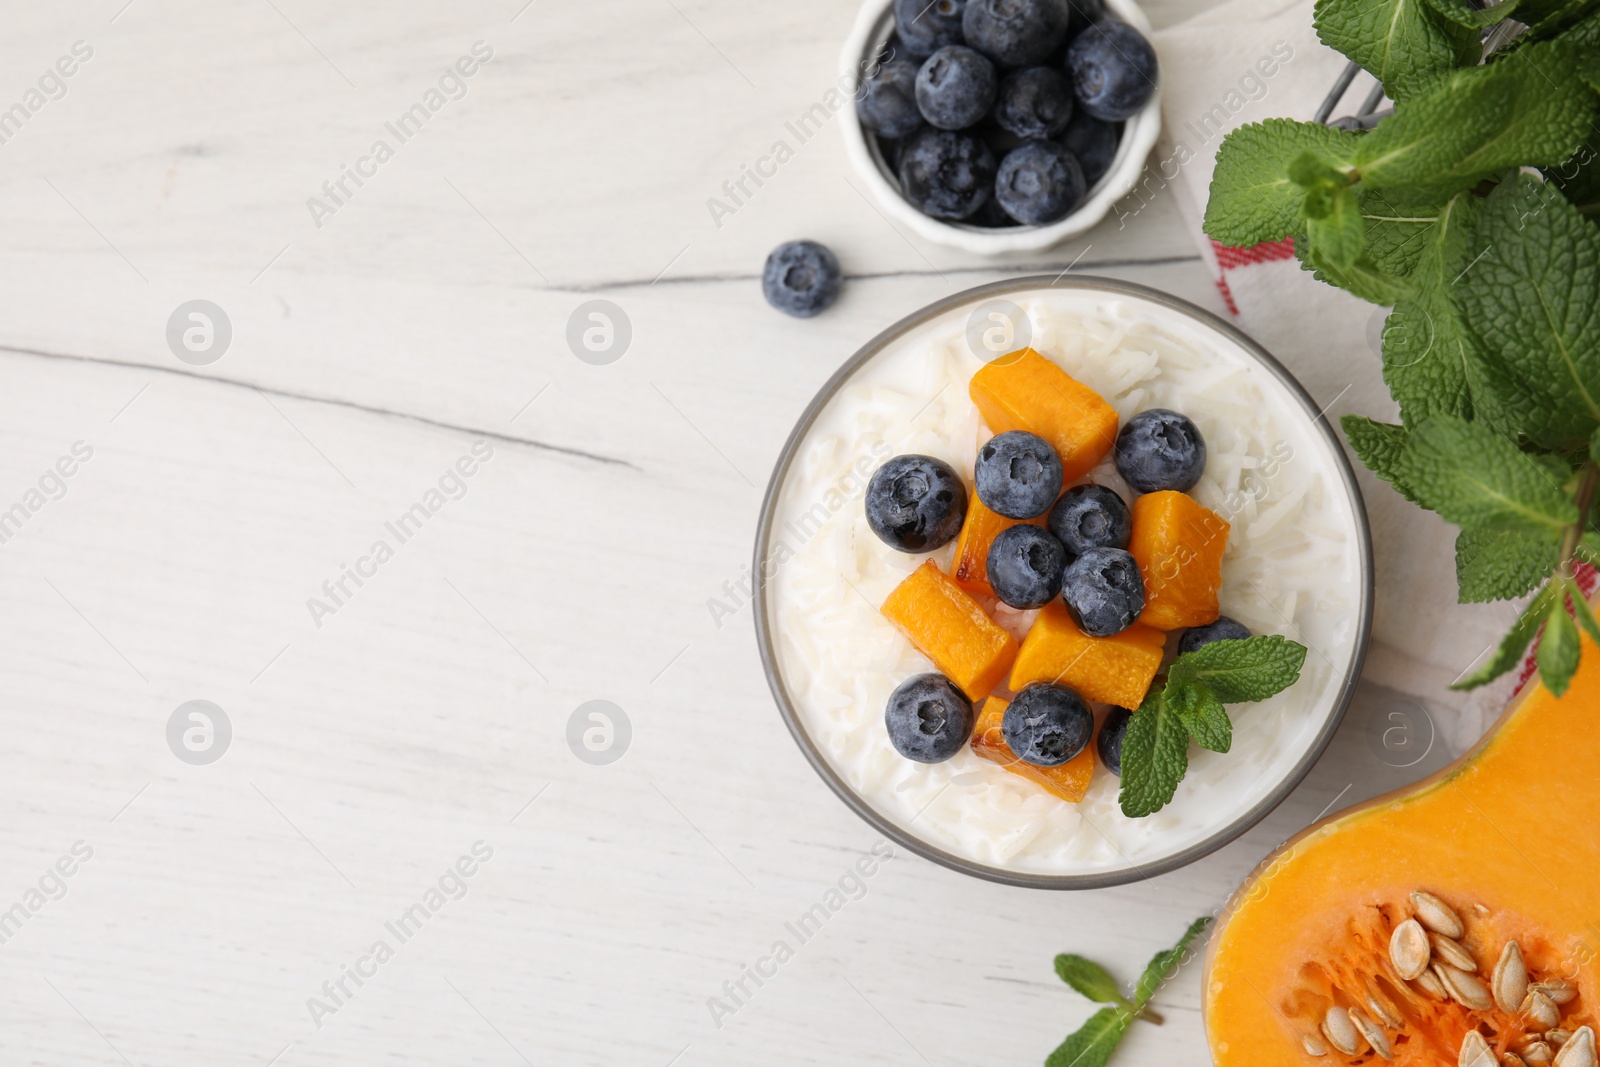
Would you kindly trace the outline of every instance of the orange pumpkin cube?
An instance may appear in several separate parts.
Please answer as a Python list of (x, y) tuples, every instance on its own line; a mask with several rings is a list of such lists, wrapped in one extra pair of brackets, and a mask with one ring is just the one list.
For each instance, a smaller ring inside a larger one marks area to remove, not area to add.
[(1213, 623), (1220, 615), (1218, 593), (1221, 583), (1221, 566), (1230, 527), (1229, 523), (1182, 492), (1162, 491), (1139, 496), (1132, 505), (1132, 531), (1129, 548), (1138, 565), (1146, 588), (1146, 604), (1138, 622), (1164, 631)]
[[(996, 536), (1005, 529), (1019, 522), (988, 509), (974, 493), (969, 494), (967, 512), (957, 542), (951, 573), (952, 580), (973, 595), (994, 596), (994, 592), (987, 578), (987, 556)], [(1047, 520), (1047, 514), (1024, 522), (1043, 528)]]
[(982, 607), (940, 570), (930, 558), (894, 589), (880, 610), (945, 675), (974, 701), (983, 699), (1004, 679), (1019, 651), (1016, 639), (987, 616)]
[(1063, 601), (1056, 599), (1041, 609), (1021, 646), (1010, 676), (1010, 689), (1018, 690), (1037, 681), (1067, 685), (1088, 699), (1135, 709), (1139, 708), (1164, 656), (1165, 634), (1136, 622), (1114, 636), (1099, 638), (1086, 635), (1076, 626)]
[(1035, 783), (1062, 800), (1072, 803), (1080, 802), (1086, 794), (1096, 765), (1093, 743), (1088, 744), (1080, 754), (1064, 764), (1053, 767), (1042, 767), (1027, 763), (1014, 755), (1005, 741), (1002, 730), (1003, 714), (1009, 702), (991, 696), (983, 705), (976, 723), (971, 744), (977, 755)]
[(1118, 430), (1118, 414), (1098, 393), (1072, 378), (1056, 364), (1030, 348), (990, 361), (972, 377), (968, 392), (990, 430), (997, 434), (1021, 429), (1043, 437), (1056, 449), (1063, 466), (1065, 484), (1069, 484), (1091, 470), (1112, 449)]

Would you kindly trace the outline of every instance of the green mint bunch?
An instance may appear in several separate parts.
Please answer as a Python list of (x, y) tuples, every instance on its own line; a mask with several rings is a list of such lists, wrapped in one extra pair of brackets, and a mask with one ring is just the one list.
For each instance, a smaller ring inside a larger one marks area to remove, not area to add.
[(1275, 634), (1236, 640), (1215, 641), (1178, 657), (1169, 668), (1165, 681), (1153, 686), (1138, 710), (1129, 720), (1123, 742), (1119, 802), (1123, 815), (1135, 818), (1150, 815), (1170, 802), (1187, 771), (1190, 741), (1209, 751), (1225, 753), (1231, 748), (1232, 724), (1224, 704), (1263, 700), (1289, 687), (1298, 679), (1307, 650), (1304, 646)]
[(1062, 954), (1055, 957), (1055, 969), (1062, 981), (1093, 1002), (1109, 1005), (1096, 1013), (1046, 1058), (1045, 1067), (1104, 1067), (1136, 1018), (1160, 1024), (1161, 1018), (1149, 1010), (1148, 1005), (1158, 988), (1174, 973), (1195, 940), (1212, 920), (1203, 916), (1193, 922), (1175, 946), (1157, 953), (1145, 968), (1135, 987), (1133, 997), (1125, 997), (1115, 981), (1099, 964), (1077, 955)]
[[(1462, 603), (1515, 598), (1539, 590), (1499, 648), (1456, 687), (1480, 686), (1514, 667), (1540, 628), (1539, 674), (1552, 693), (1564, 693), (1579, 660), (1579, 628), (1600, 640), (1600, 629), (1572, 579), (1573, 561), (1600, 558), (1600, 537), (1592, 512), (1600, 466), (1600, 97), (1600, 0), (1508, 0), (1482, 11), (1465, 0), (1317, 0), (1314, 20), (1320, 38), (1380, 78), (1395, 112), (1364, 134), (1277, 118), (1230, 133), (1220, 148), (1205, 221), (1206, 233), (1225, 245), (1242, 246), (1293, 237), (1301, 264), (1320, 279), (1392, 310), (1382, 333), (1383, 377), (1401, 412), (1399, 425), (1346, 415), (1341, 422), (1360, 460), (1408, 499), (1457, 525), (1456, 566)], [(1496, 37), (1510, 44), (1483, 59), (1482, 32), (1503, 22)]]

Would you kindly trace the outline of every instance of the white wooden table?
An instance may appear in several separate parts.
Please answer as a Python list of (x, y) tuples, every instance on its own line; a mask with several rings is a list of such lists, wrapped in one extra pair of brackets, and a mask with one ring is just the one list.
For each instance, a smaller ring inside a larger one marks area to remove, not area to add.
[[(1035, 1064), (1091, 1010), (1052, 976), (1055, 952), (1082, 951), (1128, 979), (1192, 917), (1214, 910), (1268, 848), (1324, 811), (1420, 775), (1373, 757), (1367, 730), (1387, 697), (1364, 692), (1334, 749), (1288, 803), (1238, 843), (1180, 873), (1117, 890), (1065, 896), (994, 887), (901, 854), (728, 1019), (707, 1008), (874, 845), (874, 835), (827, 792), (788, 738), (766, 690), (742, 593), (719, 627), (707, 605), (745, 574), (761, 488), (791, 423), (828, 373), (872, 333), (929, 300), (999, 277), (1066, 266), (1145, 282), (1221, 310), (1172, 206), (1163, 201), (1044, 256), (988, 263), (904, 239), (850, 186), (837, 133), (818, 135), (719, 228), (705, 204), (828, 89), (854, 0), (785, 5), (714, 0), (488, 0), (320, 5), (300, 0), (77, 0), (6, 6), (0, 108), (21, 102), (0, 144), (0, 373), (0, 581), (5, 738), (0, 770), (0, 1061), (7, 1065), (618, 1064)], [(800, 324), (764, 306), (756, 276), (771, 246), (802, 235), (832, 244), (851, 278), (834, 311)], [(1204, 1064), (1196, 966), (1160, 994), (1167, 1025), (1138, 1027), (1124, 1063)], [(564, 340), (569, 316), (589, 299), (614, 301), (632, 322), (631, 346), (609, 366), (580, 362)], [(614, 701), (632, 724), (621, 760), (593, 767), (568, 749), (568, 718), (589, 700)], [(214, 363), (180, 361), (166, 341), (169, 316), (196, 298), (224, 309), (232, 342)], [(175, 755), (167, 724), (192, 699), (222, 708), (232, 735), (216, 762)], [(443, 73), (480, 40), (492, 56), (426, 106)], [(476, 841), (482, 860), (429, 910), (427, 896)], [(1148, 4), (1158, 27), (1194, 13), (1191, 0)], [(403, 141), (386, 127), (420, 102), (428, 121)], [(420, 502), (425, 516), (398, 538), (387, 526)]]

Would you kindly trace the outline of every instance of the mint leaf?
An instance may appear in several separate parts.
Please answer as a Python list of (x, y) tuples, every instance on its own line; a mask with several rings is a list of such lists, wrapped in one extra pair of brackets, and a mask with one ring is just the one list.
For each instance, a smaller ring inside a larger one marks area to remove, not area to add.
[(1477, 671), (1453, 683), (1451, 688), (1461, 690), (1473, 689), (1489, 682), (1517, 666), (1538, 628), (1543, 623), (1551, 603), (1555, 598), (1553, 584), (1548, 584), (1533, 598), (1492, 655)]
[(1472, 29), (1481, 29), (1502, 21), (1518, 9), (1520, 0), (1505, 0), (1487, 9), (1476, 8), (1465, 0), (1428, 0), (1429, 5), (1434, 12), (1450, 22)]
[(1397, 474), (1400, 457), (1410, 436), (1404, 427), (1383, 423), (1361, 416), (1346, 413), (1340, 421), (1352, 449), (1365, 466), (1379, 477), (1390, 483), (1393, 488), (1412, 503), (1421, 503), (1418, 498)]
[(1577, 521), (1576, 507), (1562, 487), (1570, 471), (1555, 457), (1521, 452), (1514, 443), (1481, 422), (1438, 416), (1413, 429), (1397, 464), (1397, 475), (1413, 489), (1422, 506), (1463, 527), (1521, 528), (1537, 535), (1563, 535), (1566, 527)]
[(1124, 738), (1119, 804), (1124, 815), (1131, 818), (1140, 818), (1153, 813), (1170, 802), (1187, 770), (1187, 753), (1190, 735), (1177, 710), (1164, 696), (1167, 687), (1163, 685), (1152, 690), (1129, 721)]
[(1577, 77), (1575, 50), (1556, 41), (1521, 48), (1501, 62), (1460, 70), (1435, 80), (1424, 94), (1396, 106), (1396, 112), (1360, 141), (1353, 163), (1369, 188), (1404, 186), (1447, 193), (1463, 190), (1506, 169), (1524, 165), (1552, 165), (1566, 160), (1584, 140), (1594, 108), (1592, 94)]
[(1480, 201), (1468, 192), (1456, 194), (1440, 207), (1436, 221), (1421, 234), (1416, 261), (1409, 279), (1416, 289), (1414, 295), (1397, 303), (1384, 326), (1382, 350), (1385, 382), (1401, 408), (1402, 422), (1409, 427), (1434, 415), (1471, 416), (1473, 409), (1467, 368), (1474, 357), (1474, 343), (1463, 325), (1452, 296), (1454, 282), (1466, 265), (1475, 224), (1481, 212)]
[(1580, 656), (1580, 644), (1577, 627), (1566, 611), (1566, 582), (1558, 585), (1546, 618), (1536, 657), (1541, 680), (1547, 689), (1558, 698), (1563, 694), (1577, 668)]
[(1591, 436), (1588, 447), (1590, 458), (1600, 464), (1600, 428), (1597, 428)]
[(1191, 698), (1177, 702), (1178, 714), (1194, 740), (1201, 748), (1220, 753), (1226, 753), (1231, 749), (1232, 729), (1231, 721), (1222, 702), (1204, 690), (1195, 690)]
[(1133, 1015), (1127, 1008), (1109, 1007), (1100, 1009), (1077, 1031), (1067, 1037), (1061, 1045), (1047, 1056), (1044, 1067), (1103, 1067), (1122, 1039), (1133, 1020)]
[(1361, 210), (1366, 223), (1367, 252), (1376, 266), (1387, 274), (1403, 277), (1410, 275), (1416, 267), (1427, 239), (1444, 205), (1439, 196), (1414, 196), (1401, 189), (1370, 190), (1362, 188), (1360, 192)]
[(1456, 293), (1465, 323), (1475, 337), (1485, 383), (1497, 394), (1513, 428), (1545, 447), (1561, 451), (1583, 446), (1600, 423), (1600, 249), (1600, 232), (1553, 188), (1530, 177), (1518, 175), (1500, 185), (1489, 197), (1475, 242), (1487, 252), (1464, 276)]
[(1287, 688), (1297, 680), (1307, 651), (1305, 646), (1278, 635), (1260, 635), (1238, 640), (1215, 641), (1178, 657), (1169, 669), (1167, 690), (1201, 689), (1219, 701), (1229, 703), (1264, 700)]
[(1600, 623), (1596, 619), (1588, 602), (1576, 585), (1568, 581), (1568, 592), (1578, 622), (1583, 630), (1596, 645), (1600, 645)]
[[(1315, 250), (1326, 258), (1327, 262), (1342, 271), (1352, 270), (1365, 247), (1366, 226), (1355, 191), (1347, 186), (1324, 193), (1320, 187), (1307, 193), (1307, 237)], [(1324, 209), (1313, 215), (1312, 201), (1325, 199)]]
[(1442, 18), (1424, 0), (1316, 0), (1313, 23), (1322, 42), (1346, 55), (1382, 81), (1390, 98), (1401, 101), (1432, 75), (1477, 61), (1479, 54), (1478, 34), (1471, 29)]
[(1312, 271), (1317, 279), (1344, 289), (1369, 302), (1382, 305), (1392, 305), (1412, 294), (1413, 288), (1407, 280), (1386, 274), (1370, 257), (1363, 257), (1349, 267), (1341, 268), (1308, 242), (1296, 242), (1296, 254), (1304, 269)]
[(1315, 123), (1303, 123), (1285, 119), (1270, 119), (1236, 128), (1224, 138), (1219, 149), (1203, 227), (1208, 235), (1227, 247), (1248, 247), (1267, 241), (1275, 241), (1300, 231), (1305, 190), (1288, 177), (1289, 164), (1309, 150), (1322, 158), (1345, 163), (1354, 155), (1357, 135)]
[(1519, 7), (1519, 20), (1529, 26), (1528, 37), (1532, 39), (1548, 37), (1570, 27), (1595, 9), (1595, 0), (1524, 0)]
[(1150, 961), (1136, 986), (1133, 1003), (1142, 1008), (1146, 1005), (1159, 987), (1175, 970), (1192, 943), (1204, 930), (1211, 921), (1209, 917), (1201, 917), (1192, 923), (1176, 945), (1155, 955)]
[(1072, 954), (1060, 954), (1055, 957), (1054, 965), (1057, 975), (1077, 992), (1095, 1002), (1105, 1004), (1127, 1004), (1115, 980), (1098, 964), (1083, 957)]
[(1461, 530), (1454, 544), (1460, 603), (1481, 602), (1516, 598), (1530, 591), (1551, 573), (1559, 555), (1560, 539), (1552, 532), (1544, 536), (1517, 529), (1492, 529), (1477, 528)]

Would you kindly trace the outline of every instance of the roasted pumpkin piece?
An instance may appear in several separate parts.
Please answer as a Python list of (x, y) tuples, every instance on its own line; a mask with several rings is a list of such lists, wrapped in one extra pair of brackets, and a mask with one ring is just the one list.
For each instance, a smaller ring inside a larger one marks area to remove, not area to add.
[(1016, 638), (992, 621), (977, 602), (939, 569), (932, 560), (926, 561), (892, 591), (880, 612), (909, 638), (913, 645), (975, 702), (984, 698), (1004, 679), (1019, 651)]
[(1086, 794), (1095, 768), (1094, 744), (1087, 745), (1082, 752), (1067, 763), (1052, 767), (1035, 766), (1017, 758), (1006, 743), (1002, 731), (1003, 716), (1009, 702), (997, 697), (990, 697), (982, 706), (974, 731), (971, 744), (977, 755), (1035, 783), (1062, 800), (1073, 803), (1081, 801)]
[[(987, 576), (987, 558), (995, 537), (1005, 529), (1019, 522), (988, 509), (974, 493), (969, 496), (967, 513), (959, 536), (952, 565), (951, 576), (958, 585), (973, 595), (991, 596), (995, 595)], [(1043, 528), (1046, 524), (1048, 513), (1024, 522)]]
[(1139, 707), (1162, 661), (1166, 634), (1136, 622), (1114, 636), (1099, 638), (1086, 635), (1076, 626), (1063, 602), (1059, 598), (1041, 609), (1021, 646), (1010, 676), (1010, 688), (1017, 691), (1034, 682), (1058, 683), (1076, 690), (1085, 698), (1128, 708)]
[(1118, 414), (1098, 393), (1072, 378), (1056, 364), (1030, 348), (990, 361), (972, 377), (968, 392), (990, 430), (997, 434), (1022, 429), (1049, 440), (1063, 464), (1064, 482), (1069, 484), (1089, 471), (1113, 448), (1118, 429)]
[(1129, 546), (1145, 582), (1146, 603), (1138, 622), (1163, 631), (1214, 623), (1221, 613), (1217, 594), (1221, 584), (1221, 566), (1230, 527), (1229, 523), (1182, 492), (1162, 491), (1138, 496), (1132, 507), (1132, 533)]

